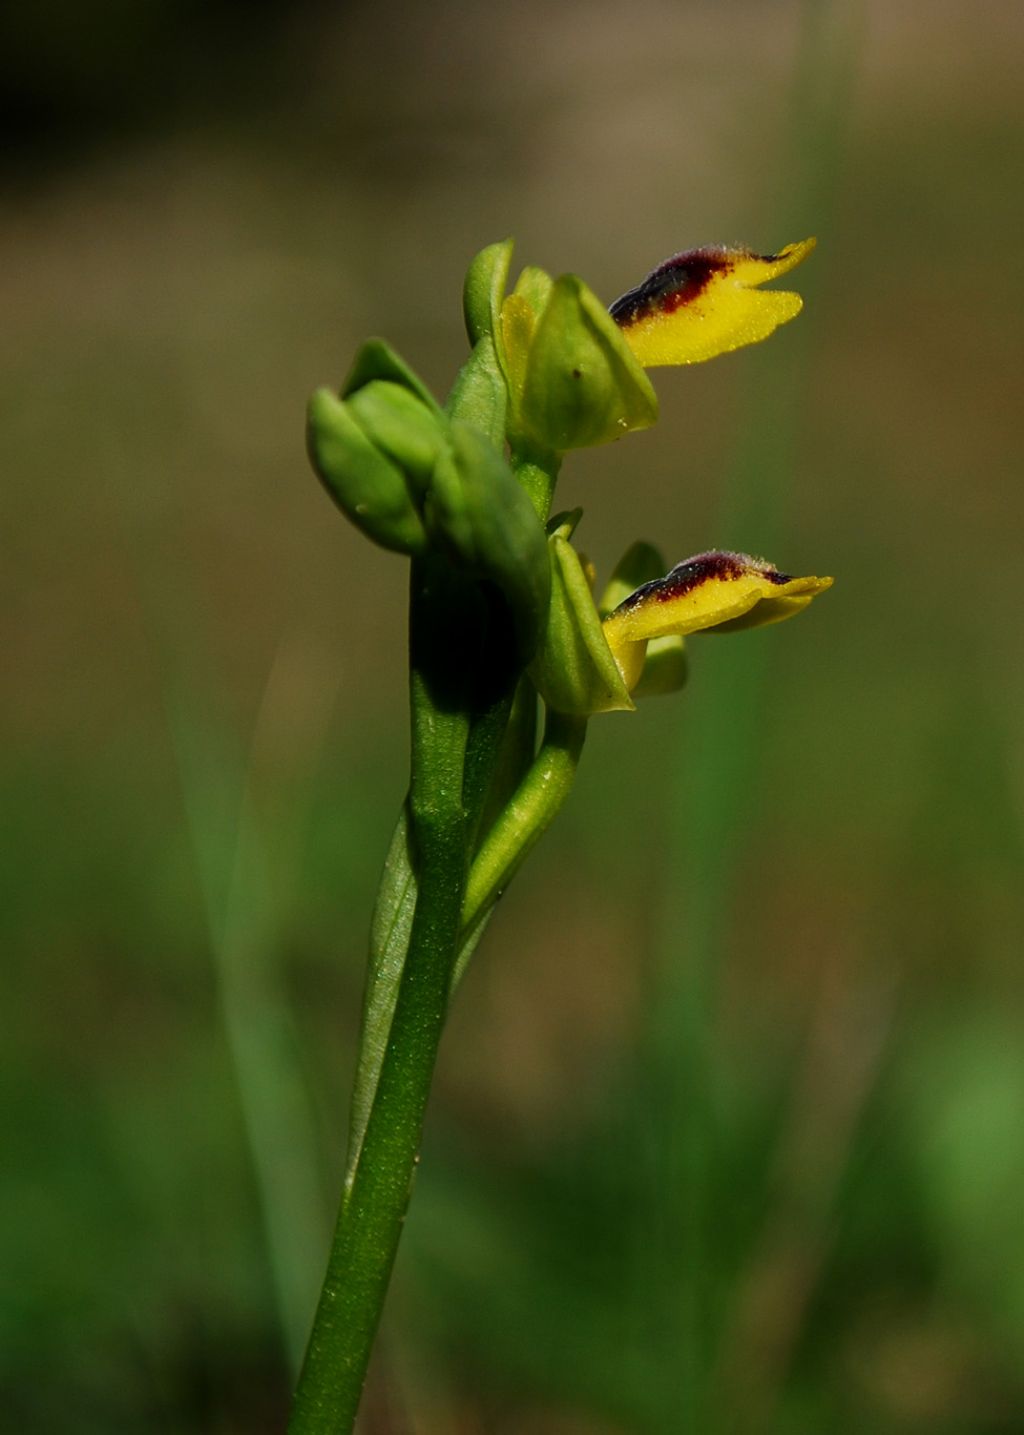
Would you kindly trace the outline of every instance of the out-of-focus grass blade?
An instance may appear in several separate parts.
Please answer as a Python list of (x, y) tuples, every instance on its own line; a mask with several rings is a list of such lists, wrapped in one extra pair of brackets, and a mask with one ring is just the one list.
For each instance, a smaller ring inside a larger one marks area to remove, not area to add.
[(267, 775), (261, 770), (281, 762), (281, 735), (289, 729), (295, 702), (295, 654), (281, 651), (268, 679), (247, 764), (216, 738), (214, 730), (198, 716), (198, 704), (179, 698), (170, 704), (170, 718), (197, 870), (203, 893), (223, 1019), (257, 1185), (269, 1259), (285, 1347), (295, 1370), (301, 1362), (327, 1242), (327, 1225), (309, 1097), (279, 963), (279, 949), (299, 856), (294, 825), (305, 766), (318, 751), (327, 705), (324, 691), (315, 692), (301, 732), (289, 756), (301, 764), (284, 783), (290, 818), (263, 817), (258, 788)]

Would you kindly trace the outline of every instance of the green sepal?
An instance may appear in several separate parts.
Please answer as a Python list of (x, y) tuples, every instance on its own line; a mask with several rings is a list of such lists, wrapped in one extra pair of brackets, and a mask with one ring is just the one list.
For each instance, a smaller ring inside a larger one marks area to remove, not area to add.
[(333, 500), (351, 522), (367, 536), (385, 548), (412, 555), (423, 553), (428, 545), (425, 528), (411, 496), (403, 473), (370, 441), (343, 401), (325, 387), (316, 391), (309, 401), (307, 416), (307, 448), (313, 468)]
[(607, 443), (630, 431), (651, 426), (657, 419), (657, 400), (652, 386), (610, 316), (590, 289), (578, 277), (569, 275), (556, 279), (533, 336), (521, 393), (519, 418), (525, 430), (555, 452)]
[(437, 463), (423, 513), (432, 540), (443, 543), (457, 561), (476, 577), (492, 582), (505, 597), (511, 613), (521, 662), (526, 663), (536, 650), (542, 634), (550, 595), (551, 577), (544, 529), (524, 489), (518, 484), (500, 451), (475, 429), (454, 419), (450, 425), (450, 444)]
[[(650, 640), (647, 644), (641, 676), (632, 691), (633, 700), (677, 692), (686, 683), (688, 667), (684, 639), (676, 634)], [(599, 600), (598, 608), (602, 620), (641, 585), (663, 576), (667, 570), (663, 555), (655, 546), (643, 541), (637, 541), (626, 550), (612, 574)]]
[(483, 336), (495, 337), (499, 326), (499, 315), (506, 288), (514, 243), (511, 237), (486, 247), (475, 256), (466, 273), (463, 290), (463, 310), (466, 329), (471, 345), (476, 345)]
[(400, 385), (418, 398), (437, 415), (441, 410), (431, 392), (410, 367), (386, 342), (378, 338), (371, 338), (362, 345), (356, 356), (351, 369), (341, 389), (341, 398), (347, 398), (366, 385), (376, 380), (383, 380)]
[(600, 619), (583, 566), (569, 539), (579, 517), (579, 511), (554, 519), (548, 542), (551, 567), (551, 597), (544, 637), (539, 653), (529, 668), (530, 676), (547, 705), (555, 711), (576, 716), (588, 716), (599, 712), (634, 709), (634, 705), (602, 631)]
[(648, 582), (663, 576), (667, 570), (663, 556), (655, 546), (644, 541), (637, 541), (630, 546), (622, 556), (607, 583), (598, 603), (599, 613), (603, 619), (639, 587)]
[(667, 635), (648, 640), (641, 677), (633, 690), (632, 697), (638, 700), (675, 693), (685, 685), (688, 677), (688, 661), (684, 637), (677, 635)]

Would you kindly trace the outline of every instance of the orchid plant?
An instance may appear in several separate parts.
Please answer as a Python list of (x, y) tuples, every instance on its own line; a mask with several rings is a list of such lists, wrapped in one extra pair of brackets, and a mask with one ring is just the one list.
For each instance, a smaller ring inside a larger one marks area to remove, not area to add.
[(814, 247), (811, 239), (765, 257), (739, 249), (702, 248), (675, 255), (607, 309), (581, 279), (526, 267), (508, 293), (512, 241), (490, 245), (472, 261), (464, 285), (464, 312), (471, 350), (444, 407), (387, 344), (373, 339), (362, 347), (339, 394), (320, 389), (309, 402), (308, 443), (312, 464), (335, 503), (369, 539), (410, 559), (411, 770), (409, 791), (386, 860), (372, 924), (363, 1021), (352, 1102), (347, 1169), (332, 1249), (288, 1428), (295, 1435), (335, 1435), (352, 1429), (411, 1190), (439, 1042), (453, 993), (501, 894), (569, 794), (590, 718), (681, 687), (686, 677), (685, 641), (693, 632), (733, 632), (790, 618), (832, 583), (830, 578), (792, 576), (748, 555), (712, 550), (667, 567), (649, 543), (632, 544), (600, 591), (592, 565), (573, 544), (581, 510), (549, 516), (558, 472), (567, 451), (610, 442), (655, 423), (659, 407), (646, 368), (699, 362), (765, 338), (802, 309), (798, 294), (759, 287), (796, 266)]

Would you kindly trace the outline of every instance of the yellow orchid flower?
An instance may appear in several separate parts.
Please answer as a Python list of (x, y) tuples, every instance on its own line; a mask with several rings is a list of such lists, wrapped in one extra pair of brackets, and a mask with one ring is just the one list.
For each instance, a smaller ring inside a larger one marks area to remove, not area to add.
[(706, 247), (680, 253), (658, 266), (640, 284), (613, 303), (609, 311), (639, 363), (645, 367), (697, 363), (763, 339), (799, 313), (804, 302), (798, 294), (786, 291), (761, 290), (758, 286), (791, 270), (811, 252), (817, 242), (811, 238), (785, 247), (776, 255), (758, 256), (745, 249)]
[(700, 630), (735, 631), (782, 621), (805, 608), (815, 596), (832, 586), (832, 577), (796, 577), (778, 571), (773, 565), (743, 554), (715, 550), (690, 558), (675, 566), (667, 575), (643, 584), (622, 601), (602, 622), (602, 632), (630, 693), (642, 676), (648, 641), (671, 636), (681, 637)]

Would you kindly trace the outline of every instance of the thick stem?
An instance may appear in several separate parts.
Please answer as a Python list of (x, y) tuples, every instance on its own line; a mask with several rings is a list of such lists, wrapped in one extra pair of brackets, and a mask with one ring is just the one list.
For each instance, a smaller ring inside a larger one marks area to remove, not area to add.
[(426, 1106), (443, 1023), (458, 940), (467, 866), (467, 820), (462, 798), (468, 718), (451, 658), (453, 632), (462, 614), (442, 572), (414, 568), (411, 614), (413, 748), (410, 804), (419, 883), (417, 906), (390, 1032), (356, 1168), (342, 1202), (326, 1275), (289, 1426), (290, 1435), (342, 1435), (352, 1429), (411, 1190)]
[(561, 456), (536, 446), (526, 439), (518, 437), (511, 442), (511, 458), (513, 470), (518, 481), (528, 494), (541, 521), (546, 522), (549, 516), (554, 490), (561, 464)]

